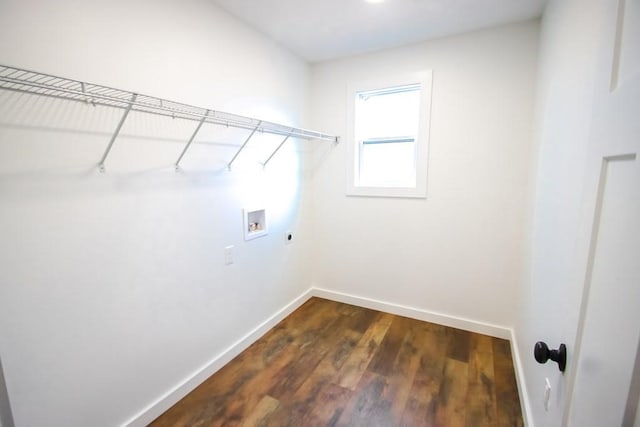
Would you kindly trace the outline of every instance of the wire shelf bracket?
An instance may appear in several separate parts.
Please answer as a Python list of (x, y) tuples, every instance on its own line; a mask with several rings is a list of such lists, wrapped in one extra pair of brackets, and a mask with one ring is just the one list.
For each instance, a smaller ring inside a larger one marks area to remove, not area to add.
[(244, 149), (251, 139), (253, 137), (260, 127), (263, 121), (259, 121), (257, 126), (253, 129), (249, 136), (246, 139), (239, 149), (235, 154), (228, 164), (227, 167), (228, 170), (231, 171), (231, 167), (232, 165), (239, 155)]
[(206, 119), (209, 113), (208, 109), (205, 114), (199, 122), (197, 126), (180, 155), (175, 164), (176, 171), (180, 171), (180, 167), (179, 165), (182, 159), (194, 140), (200, 130)]
[(131, 102), (125, 110), (119, 122), (101, 159), (99, 163), (98, 167), (101, 173), (105, 173), (105, 162), (114, 144), (116, 139), (120, 132), (132, 107), (132, 103), (136, 101), (137, 94), (134, 93), (131, 98)]
[(288, 140), (289, 139), (291, 135), (287, 135), (276, 148), (267, 159), (263, 164), (263, 167), (264, 169), (271, 160), (277, 153)]
[(252, 132), (227, 165), (229, 169), (256, 132), (283, 136), (285, 138), (263, 165), (267, 165), (288, 139), (293, 138), (312, 140), (328, 141), (339, 144), (339, 136), (316, 131), (292, 127), (272, 122), (226, 112), (209, 109), (109, 87), (8, 66), (0, 65), (0, 89), (22, 93), (84, 103), (88, 105), (110, 107), (125, 110), (98, 165), (101, 172), (105, 172), (105, 163), (124, 123), (131, 111), (194, 121), (198, 124), (175, 164), (175, 169), (179, 170), (180, 163), (204, 124), (211, 124), (249, 130)]

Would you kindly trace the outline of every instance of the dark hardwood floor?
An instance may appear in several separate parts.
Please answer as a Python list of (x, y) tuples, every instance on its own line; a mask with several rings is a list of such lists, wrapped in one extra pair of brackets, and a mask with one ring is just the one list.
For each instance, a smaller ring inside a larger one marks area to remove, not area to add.
[(312, 298), (273, 329), (152, 423), (152, 426), (463, 426), (523, 426), (509, 342), (499, 339), (318, 298)]

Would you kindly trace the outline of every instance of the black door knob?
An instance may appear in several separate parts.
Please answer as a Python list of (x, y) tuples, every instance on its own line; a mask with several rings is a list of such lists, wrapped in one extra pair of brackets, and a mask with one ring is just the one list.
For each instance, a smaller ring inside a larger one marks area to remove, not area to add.
[(560, 344), (559, 349), (555, 350), (550, 350), (547, 344), (541, 341), (540, 341), (535, 344), (534, 350), (534, 354), (536, 361), (542, 364), (546, 363), (550, 359), (558, 363), (559, 370), (564, 373), (566, 366), (566, 348), (565, 344)]

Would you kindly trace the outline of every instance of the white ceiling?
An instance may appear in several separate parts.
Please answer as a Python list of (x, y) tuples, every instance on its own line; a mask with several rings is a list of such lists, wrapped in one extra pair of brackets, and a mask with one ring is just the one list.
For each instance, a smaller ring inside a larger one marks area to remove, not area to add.
[(385, 0), (379, 4), (371, 4), (363, 0), (214, 0), (219, 6), (280, 43), (298, 55), (311, 62), (316, 62), (354, 54), (377, 50), (498, 25), (527, 20), (540, 16), (547, 0)]

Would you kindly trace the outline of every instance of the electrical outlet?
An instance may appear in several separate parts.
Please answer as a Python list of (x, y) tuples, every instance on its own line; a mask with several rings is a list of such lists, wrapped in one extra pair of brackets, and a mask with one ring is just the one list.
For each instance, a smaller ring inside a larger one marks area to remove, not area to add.
[(549, 412), (549, 406), (551, 391), (551, 386), (550, 382), (548, 378), (545, 378), (544, 402), (544, 407), (545, 411)]
[(224, 248), (224, 261), (225, 265), (229, 265), (234, 263), (233, 256), (233, 251), (234, 247), (235, 246), (231, 245)]
[(285, 234), (285, 243), (287, 244), (291, 244), (293, 241), (293, 234), (291, 231), (287, 231)]

